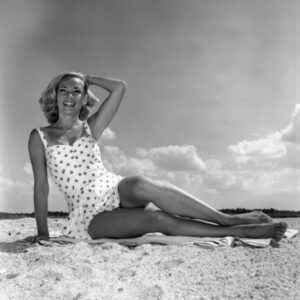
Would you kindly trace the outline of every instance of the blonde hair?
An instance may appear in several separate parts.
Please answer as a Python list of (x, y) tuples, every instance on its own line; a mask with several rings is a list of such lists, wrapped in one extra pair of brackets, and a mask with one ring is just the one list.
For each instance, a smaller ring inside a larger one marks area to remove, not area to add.
[(65, 79), (69, 77), (74, 77), (78, 78), (82, 80), (84, 84), (84, 93), (87, 97), (87, 104), (83, 106), (80, 112), (79, 118), (82, 120), (86, 120), (88, 117), (92, 106), (96, 104), (99, 100), (89, 89), (88, 85), (83, 74), (75, 72), (67, 72), (69, 73), (64, 73), (57, 76), (52, 79), (46, 88), (42, 93), (39, 101), (41, 108), (49, 124), (54, 124), (58, 119), (57, 93), (57, 89), (60, 83)]

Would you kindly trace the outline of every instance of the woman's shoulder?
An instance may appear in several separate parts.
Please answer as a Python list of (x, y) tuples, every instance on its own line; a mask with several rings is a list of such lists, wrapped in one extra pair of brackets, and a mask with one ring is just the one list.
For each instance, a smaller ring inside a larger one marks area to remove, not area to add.
[(46, 132), (50, 130), (51, 130), (51, 125), (47, 126), (44, 126), (36, 127), (32, 129), (30, 135), (33, 134), (37, 134), (39, 131)]
[(47, 125), (49, 126), (45, 126), (36, 128), (38, 130), (42, 130), (40, 131), (47, 132), (53, 130), (53, 126), (51, 125)]
[(32, 145), (34, 147), (36, 147), (42, 144), (40, 143), (43, 143), (43, 138), (44, 136), (42, 131), (40, 129), (42, 128), (38, 127), (40, 128), (35, 128), (31, 130), (29, 137), (29, 146)]
[(48, 126), (38, 127), (32, 129), (30, 135), (29, 139), (33, 141), (39, 142), (37, 141), (41, 140), (43, 141), (43, 140), (51, 131), (53, 126), (49, 125)]

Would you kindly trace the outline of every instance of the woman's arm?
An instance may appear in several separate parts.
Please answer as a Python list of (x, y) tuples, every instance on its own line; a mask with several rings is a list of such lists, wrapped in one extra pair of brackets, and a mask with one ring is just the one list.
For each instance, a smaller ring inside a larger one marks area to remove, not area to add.
[(49, 239), (49, 234), (47, 221), (48, 209), (48, 200), (49, 188), (47, 174), (46, 160), (45, 156), (44, 147), (37, 130), (33, 130), (30, 135), (28, 146), (29, 153), (33, 171), (34, 177), (34, 201), (35, 215), (37, 226), (37, 231), (38, 239), (33, 241), (37, 241), (41, 239)]
[(121, 80), (104, 77), (87, 76), (86, 78), (88, 85), (95, 85), (100, 87), (104, 89), (109, 92), (108, 96), (100, 106), (96, 113), (91, 116), (88, 120), (89, 125), (93, 136), (97, 141), (101, 137), (102, 133), (109, 124), (116, 113), (126, 90), (126, 86), (125, 82)]

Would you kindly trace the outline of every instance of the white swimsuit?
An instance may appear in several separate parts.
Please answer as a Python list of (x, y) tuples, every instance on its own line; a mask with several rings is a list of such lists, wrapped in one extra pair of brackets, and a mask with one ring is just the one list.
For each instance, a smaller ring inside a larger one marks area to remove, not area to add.
[(99, 145), (92, 136), (88, 124), (84, 121), (84, 134), (72, 145), (49, 145), (42, 129), (37, 129), (45, 147), (45, 152), (48, 170), (55, 183), (59, 190), (63, 192), (68, 205), (69, 215), (67, 225), (63, 229), (63, 235), (78, 239), (90, 240), (91, 238), (87, 231), (89, 225), (94, 216), (104, 211), (110, 211), (119, 207), (120, 201), (118, 191), (118, 184), (124, 177), (115, 174), (109, 171), (105, 168), (101, 159), (101, 154)]

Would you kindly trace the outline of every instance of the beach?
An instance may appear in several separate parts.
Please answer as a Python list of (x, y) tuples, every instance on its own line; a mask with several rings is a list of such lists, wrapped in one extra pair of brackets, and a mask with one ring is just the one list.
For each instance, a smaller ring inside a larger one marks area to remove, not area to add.
[[(233, 247), (223, 247), (211, 249), (190, 244), (186, 245), (153, 245), (147, 244), (130, 248), (114, 243), (107, 243), (100, 245), (92, 245), (82, 242), (76, 244), (44, 246), (39, 245), (18, 251), (6, 252), (0, 252), (0, 299), (184, 299), (300, 299), (300, 239), (298, 235), (290, 240), (283, 239), (276, 248), (270, 246), (266, 248), (260, 249), (243, 246)], [(0, 220), (0, 242), (12, 242), (35, 234), (35, 219), (30, 218)], [(50, 233), (59, 231), (66, 219), (60, 218), (48, 218)], [(288, 223), (289, 228), (300, 229), (300, 218), (287, 218), (282, 220)]]

